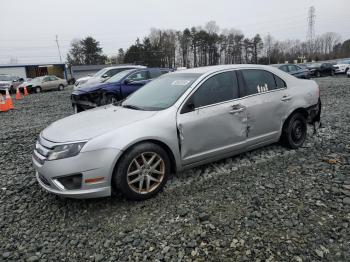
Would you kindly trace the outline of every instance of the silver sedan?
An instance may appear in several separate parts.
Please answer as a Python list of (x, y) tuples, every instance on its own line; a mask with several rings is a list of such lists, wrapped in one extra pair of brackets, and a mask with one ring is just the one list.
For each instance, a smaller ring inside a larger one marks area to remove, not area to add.
[(164, 75), (141, 88), (121, 103), (109, 105), (73, 115), (55, 122), (41, 132), (33, 154), (33, 161), (38, 182), (46, 190), (52, 193), (72, 198), (85, 198), (109, 196), (113, 190), (121, 192), (127, 199), (140, 200), (152, 197), (162, 189), (171, 173), (221, 159), (280, 141), (284, 145), (290, 148), (298, 148), (304, 143), (307, 133), (307, 124), (319, 123), (321, 108), (319, 88), (315, 81), (298, 79), (273, 67), (254, 65), (227, 65), (190, 69)]

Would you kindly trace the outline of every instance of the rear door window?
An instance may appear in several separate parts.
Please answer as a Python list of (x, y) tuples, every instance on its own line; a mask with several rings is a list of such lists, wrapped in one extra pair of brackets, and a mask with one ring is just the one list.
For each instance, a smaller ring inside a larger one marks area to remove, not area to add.
[(241, 70), (241, 71), (245, 85), (245, 95), (251, 95), (265, 92), (276, 89), (277, 87), (274, 76), (273, 74), (269, 72), (264, 70), (254, 69), (248, 69), (244, 70)]
[(286, 88), (286, 85), (285, 81), (284, 81), (279, 77), (275, 75), (274, 76), (277, 88), (278, 89), (282, 88)]

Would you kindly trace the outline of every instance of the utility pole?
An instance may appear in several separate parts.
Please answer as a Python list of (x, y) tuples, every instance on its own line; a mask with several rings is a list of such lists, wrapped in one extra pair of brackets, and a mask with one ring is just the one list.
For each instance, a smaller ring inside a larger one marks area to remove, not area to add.
[(58, 50), (60, 59), (60, 62), (62, 62), (62, 58), (59, 45), (58, 40), (58, 35), (56, 35), (56, 41), (55, 39), (57, 46)]
[(314, 51), (315, 30), (315, 19), (316, 17), (315, 12), (315, 8), (316, 7), (312, 6), (309, 8), (307, 20), (308, 21), (307, 40), (309, 46), (309, 50), (310, 56), (313, 55)]

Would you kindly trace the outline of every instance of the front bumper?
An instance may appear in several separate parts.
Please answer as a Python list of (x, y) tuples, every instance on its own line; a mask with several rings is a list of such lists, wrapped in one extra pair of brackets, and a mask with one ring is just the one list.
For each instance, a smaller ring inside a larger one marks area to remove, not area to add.
[[(35, 150), (32, 157), (33, 164), (36, 171), (36, 177), (40, 186), (48, 192), (58, 195), (71, 198), (95, 198), (109, 196), (111, 195), (112, 188), (111, 183), (114, 166), (122, 151), (115, 149), (109, 148), (95, 151), (83, 152), (74, 157), (49, 161), (46, 160)], [(59, 178), (67, 177), (81, 173), (82, 179), (79, 189), (67, 189), (59, 182)], [(94, 182), (86, 182), (97, 178), (104, 178)]]

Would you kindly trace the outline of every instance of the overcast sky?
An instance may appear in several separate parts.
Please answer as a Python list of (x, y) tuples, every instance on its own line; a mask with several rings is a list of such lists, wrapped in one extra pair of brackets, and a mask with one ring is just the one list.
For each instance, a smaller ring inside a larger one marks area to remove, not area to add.
[(316, 10), (316, 34), (332, 31), (340, 34), (343, 40), (350, 38), (350, 5), (349, 0), (295, 0), (291, 1), (279, 0), (97, 0), (0, 0), (1, 11), (0, 20), (0, 63), (9, 63), (11, 57), (17, 59), (18, 63), (43, 62), (50, 62), (59, 61), (58, 53), (54, 37), (57, 33), (64, 60), (72, 38), (82, 38), (90, 35), (99, 40), (105, 54), (110, 55), (115, 54), (119, 48), (126, 48), (132, 44), (137, 37), (144, 38), (149, 32), (150, 28), (172, 29), (181, 30), (187, 27), (204, 25), (211, 20), (215, 20), (221, 29), (226, 28), (241, 29), (246, 36), (251, 36), (258, 32), (263, 36), (269, 33), (279, 40), (298, 38), (304, 40), (307, 32), (307, 11), (310, 6), (314, 6)]

